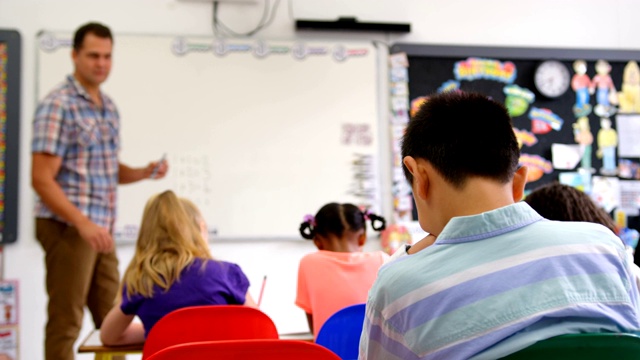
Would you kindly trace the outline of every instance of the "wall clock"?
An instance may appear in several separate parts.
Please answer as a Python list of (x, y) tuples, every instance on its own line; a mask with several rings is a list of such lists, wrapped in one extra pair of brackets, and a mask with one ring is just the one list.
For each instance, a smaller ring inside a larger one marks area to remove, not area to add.
[(553, 60), (547, 60), (539, 64), (535, 71), (534, 78), (534, 84), (537, 90), (544, 96), (550, 98), (557, 98), (563, 95), (569, 88), (571, 81), (569, 69), (564, 64), (559, 61)]

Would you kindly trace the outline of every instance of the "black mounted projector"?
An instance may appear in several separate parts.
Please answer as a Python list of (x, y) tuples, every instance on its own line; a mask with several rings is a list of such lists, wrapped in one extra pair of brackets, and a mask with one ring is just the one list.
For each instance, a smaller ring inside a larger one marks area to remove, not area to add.
[(355, 17), (341, 17), (335, 21), (305, 20), (296, 20), (296, 30), (314, 30), (337, 31), (367, 31), (390, 32), (397, 32), (406, 33), (410, 32), (410, 24), (406, 23), (380, 23), (360, 22), (359, 23)]

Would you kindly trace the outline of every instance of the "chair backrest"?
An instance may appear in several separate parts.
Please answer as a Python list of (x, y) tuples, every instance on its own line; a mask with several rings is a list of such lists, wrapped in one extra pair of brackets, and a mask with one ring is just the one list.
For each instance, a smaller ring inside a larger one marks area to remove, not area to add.
[(362, 331), (365, 314), (365, 304), (357, 304), (341, 309), (334, 314), (322, 325), (315, 342), (331, 350), (343, 359), (358, 359), (359, 343)]
[(148, 360), (208, 360), (212, 359), (223, 360), (257, 359), (264, 360), (341, 360), (338, 356), (322, 346), (313, 343), (296, 340), (234, 340), (230, 341), (213, 341), (181, 344), (166, 348), (151, 356)]
[(597, 359), (614, 359), (618, 360), (635, 359), (640, 359), (640, 336), (632, 334), (616, 333), (585, 333), (581, 334), (573, 334), (563, 335), (540, 341), (524, 349), (503, 358), (510, 360), (519, 360), (538, 359), (553, 360), (560, 359), (565, 360), (578, 359), (582, 360)]
[(164, 348), (174, 345), (191, 342), (219, 340), (262, 339), (278, 339), (278, 333), (275, 325), (269, 317), (258, 309), (239, 305), (210, 305), (206, 306), (199, 306), (187, 307), (176, 310), (164, 316), (153, 326), (148, 335), (143, 348), (143, 359), (146, 359), (153, 354)]

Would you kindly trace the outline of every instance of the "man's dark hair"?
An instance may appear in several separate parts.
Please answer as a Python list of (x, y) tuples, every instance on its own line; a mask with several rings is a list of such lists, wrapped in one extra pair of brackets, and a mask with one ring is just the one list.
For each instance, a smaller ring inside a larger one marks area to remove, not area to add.
[[(402, 157), (411, 156), (416, 159), (426, 159), (449, 183), (458, 188), (462, 188), (469, 177), (484, 177), (494, 179), (504, 184), (512, 179), (519, 163), (519, 149), (510, 117), (504, 106), (490, 99), (486, 95), (459, 91), (454, 91), (430, 96), (409, 123), (402, 141)], [(413, 177), (407, 168), (403, 166), (408, 181), (413, 184)]]
[(103, 38), (109, 38), (113, 43), (113, 39), (111, 31), (108, 27), (99, 23), (92, 22), (84, 25), (77, 29), (74, 35), (74, 39), (73, 46), (74, 50), (78, 51), (82, 46), (85, 38), (87, 34), (92, 34), (98, 37)]

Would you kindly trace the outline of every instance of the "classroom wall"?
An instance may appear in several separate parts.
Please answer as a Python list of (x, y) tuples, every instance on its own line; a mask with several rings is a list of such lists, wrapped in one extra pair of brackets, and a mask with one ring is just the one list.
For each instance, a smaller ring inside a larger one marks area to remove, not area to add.
[[(266, 39), (287, 39), (374, 40), (381, 44), (400, 41), (433, 44), (578, 48), (611, 48), (636, 50), (640, 48), (640, 38), (633, 27), (640, 3), (633, 0), (531, 0), (524, 1), (492, 0), (479, 1), (472, 0), (290, 0), (281, 2), (272, 25), (257, 35)], [(80, 24), (90, 20), (101, 21), (111, 26), (115, 33), (212, 35), (211, 3), (174, 0), (0, 0), (0, 28), (15, 29), (21, 33), (23, 42), (20, 188), (19, 193), (19, 241), (6, 247), (3, 277), (20, 280), (20, 359), (41, 360), (46, 298), (43, 282), (43, 254), (33, 235), (32, 209), (34, 196), (29, 184), (31, 119), (36, 104), (35, 35), (40, 29), (72, 31)], [(297, 260), (304, 254), (314, 250), (312, 243), (300, 241), (212, 243), (212, 250), (216, 257), (237, 262), (244, 268), (253, 284), (252, 293), (257, 296), (263, 275), (270, 274), (263, 301), (265, 309), (275, 320), (281, 331), (302, 331), (306, 326), (304, 315), (293, 306)], [(412, 33), (403, 36), (376, 34), (295, 32), (293, 19), (332, 19), (341, 16), (355, 16), (362, 20), (398, 22), (411, 22)], [(220, 17), (228, 26), (239, 32), (248, 31), (260, 20), (263, 0), (257, 0), (258, 4), (220, 4)], [(118, 249), (122, 270), (133, 253), (132, 245), (122, 245)], [(387, 99), (383, 87), (380, 91), (380, 106), (383, 122)], [(383, 81), (386, 73), (383, 57), (380, 62), (380, 73)], [(386, 196), (385, 210), (390, 214), (390, 198)], [(87, 319), (83, 331), (83, 337), (89, 330), (91, 325)], [(369, 249), (377, 248), (375, 243), (369, 243)], [(382, 189), (390, 183), (386, 177)], [(117, 104), (119, 94), (112, 94)], [(136, 119), (122, 119), (125, 124)], [(92, 359), (87, 354), (78, 359)]]

